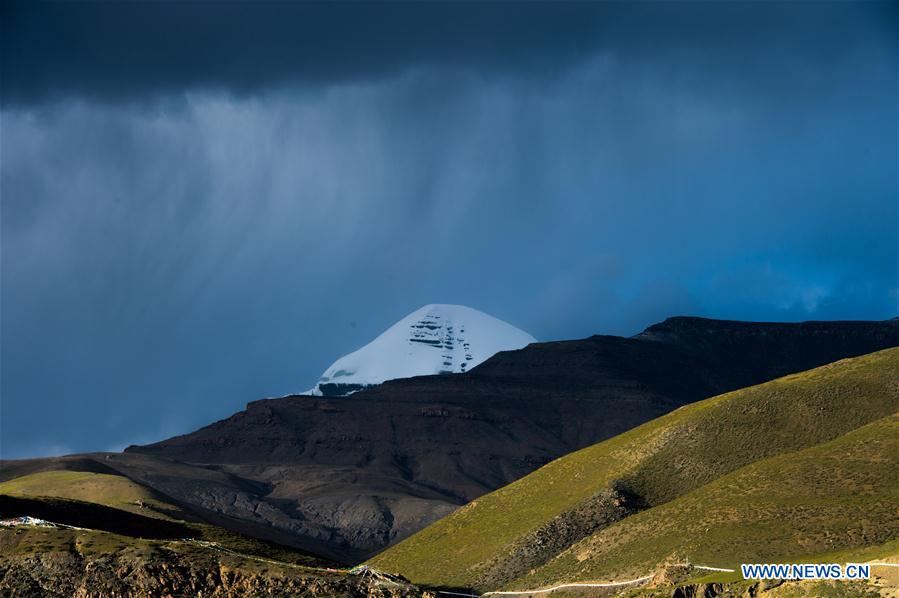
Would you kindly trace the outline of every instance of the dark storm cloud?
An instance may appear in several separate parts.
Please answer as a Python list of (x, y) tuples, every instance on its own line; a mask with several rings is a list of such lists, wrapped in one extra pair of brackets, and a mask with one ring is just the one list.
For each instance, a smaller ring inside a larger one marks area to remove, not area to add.
[(160, 94), (205, 86), (245, 92), (289, 82), (316, 84), (393, 75), (407, 67), (423, 63), (498, 68), (528, 64), (552, 70), (573, 57), (596, 34), (596, 10), (574, 4), (550, 6), (544, 4), (470, 3), (466, 4), (343, 2), (26, 2), (4, 5), (4, 65), (6, 94), (16, 102), (79, 94), (110, 98)]
[(2, 0), (2, 36), (3, 96), (6, 103), (18, 104), (78, 95), (108, 99), (136, 99), (203, 87), (248, 94), (277, 85), (307, 86), (395, 75), (415, 66), (476, 69), (483, 74), (514, 73), (527, 77), (555, 77), (569, 65), (602, 50), (650, 60), (649, 68), (662, 70), (688, 63), (717, 71), (718, 76), (752, 82), (761, 74), (788, 84), (793, 69), (778, 61), (831, 61), (852, 48), (854, 30), (863, 25), (880, 34), (895, 27), (896, 3), (867, 3), (862, 10), (848, 2), (490, 2), (438, 2), (96, 1), (45, 2)]
[(630, 334), (671, 314), (774, 320), (893, 317), (898, 303), (896, 4), (859, 3), (377, 4), (217, 3), (102, 3), (4, 4), (0, 254), (0, 367), (0, 453), (9, 456), (109, 448), (179, 433), (228, 415), (252, 399), (306, 389), (333, 359), (361, 345), (411, 310), (431, 302), (463, 303), (498, 316), (545, 340), (603, 333)]

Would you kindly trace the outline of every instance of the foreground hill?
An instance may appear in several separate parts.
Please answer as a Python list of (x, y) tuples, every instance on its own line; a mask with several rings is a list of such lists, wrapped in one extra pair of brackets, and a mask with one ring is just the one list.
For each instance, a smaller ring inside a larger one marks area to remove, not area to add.
[(373, 565), (402, 573), (417, 582), (480, 589), (541, 587), (564, 581), (628, 579), (686, 559), (724, 568), (743, 562), (770, 562), (780, 559), (801, 560), (818, 555), (888, 545), (899, 538), (896, 498), (899, 493), (899, 419), (899, 349), (889, 349), (743, 389), (690, 405), (620, 435), (557, 460), (518, 481), (477, 500), (374, 558)]
[[(673, 317), (631, 338), (596, 336), (580, 340), (532, 344), (520, 350), (499, 353), (467, 373), (394, 380), (347, 397), (294, 396), (250, 403), (245, 410), (197, 431), (148, 446), (130, 447), (124, 454), (86, 455), (83, 459), (126, 476), (207, 521), (348, 562), (367, 557), (486, 493), (509, 483), (560, 456), (611, 437), (688, 403), (844, 358), (899, 345), (899, 320), (876, 322), (811, 322), (799, 324), (750, 323)], [(0, 465), (0, 481), (61, 466), (61, 460), (33, 460)]]
[[(336, 568), (335, 564), (302, 552), (245, 537), (205, 523), (178, 520), (154, 509), (172, 506), (156, 502), (151, 509), (143, 500), (154, 500), (154, 493), (117, 476), (87, 472), (66, 472), (65, 476), (52, 475), (35, 474), (15, 487), (18, 497), (2, 494), (14, 486), (6, 483), (0, 490), (0, 513), (4, 518), (0, 524), (0, 595), (29, 597), (60, 596), (209, 596), (232, 597), (253, 595), (414, 597), (426, 595), (403, 580)], [(20, 494), (23, 489), (33, 488), (37, 478), (49, 482), (38, 489), (42, 492), (67, 494), (73, 491), (96, 499), (92, 501)], [(137, 507), (126, 500), (128, 510), (107, 506), (104, 502), (119, 504), (123, 496), (137, 497)], [(146, 509), (146, 514), (134, 512), (133, 508)]]
[[(828, 558), (853, 559), (853, 553), (874, 548), (876, 557), (899, 555), (899, 520), (896, 501), (899, 488), (899, 414), (875, 421), (824, 444), (762, 460), (737, 470), (676, 499), (635, 514), (572, 545), (544, 565), (516, 580), (512, 586), (530, 588), (572, 580), (623, 579), (653, 570), (666, 562), (688, 559), (692, 562), (739, 570), (740, 562), (774, 562)], [(884, 553), (876, 554), (876, 548), (883, 547)]]

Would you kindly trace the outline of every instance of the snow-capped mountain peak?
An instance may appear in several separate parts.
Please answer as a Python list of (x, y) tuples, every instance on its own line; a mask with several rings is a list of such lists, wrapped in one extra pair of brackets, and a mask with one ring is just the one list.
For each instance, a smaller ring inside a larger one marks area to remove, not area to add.
[(306, 394), (323, 395), (345, 395), (388, 380), (423, 375), (446, 373), (461, 373), (469, 370), (500, 351), (517, 349), (537, 341), (531, 335), (507, 323), (477, 310), (459, 305), (429, 304), (406, 316), (362, 348), (337, 360), (325, 371), (316, 385)]

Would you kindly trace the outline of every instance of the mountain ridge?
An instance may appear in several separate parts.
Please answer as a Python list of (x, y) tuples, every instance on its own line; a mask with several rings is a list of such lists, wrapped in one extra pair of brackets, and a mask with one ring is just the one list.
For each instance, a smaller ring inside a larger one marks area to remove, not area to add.
[[(562, 455), (616, 435), (691, 402), (840, 359), (899, 344), (899, 321), (750, 325), (750, 333), (733, 333), (733, 326), (681, 320), (676, 335), (655, 329), (652, 337), (629, 338), (599, 335), (579, 340), (535, 343), (523, 349), (501, 352), (464, 374), (425, 376), (389, 381), (348, 397), (293, 396), (250, 402), (245, 410), (196, 431), (146, 446), (133, 446), (100, 462), (167, 496), (180, 505), (252, 535), (291, 544), (345, 562), (370, 556), (487, 492), (508, 484)], [(20, 466), (4, 463), (2, 471)]]

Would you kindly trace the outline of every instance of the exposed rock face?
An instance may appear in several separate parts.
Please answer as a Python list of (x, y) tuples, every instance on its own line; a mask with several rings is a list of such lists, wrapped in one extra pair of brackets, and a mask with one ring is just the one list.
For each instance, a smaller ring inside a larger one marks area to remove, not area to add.
[(110, 554), (88, 559), (71, 552), (59, 552), (24, 557), (11, 557), (0, 555), (0, 595), (7, 596), (45, 598), (55, 596), (64, 597), (114, 596), (169, 597), (179, 596), (218, 597), (273, 596), (406, 598), (432, 596), (406, 584), (379, 584), (360, 576), (335, 575), (327, 576), (299, 572), (288, 574), (258, 570), (246, 570), (238, 566), (222, 564), (206, 567), (159, 554), (146, 558)]
[(523, 575), (529, 570), (544, 564), (567, 548), (594, 533), (634, 513), (644, 507), (638, 497), (630, 496), (620, 488), (609, 488), (596, 494), (568, 511), (562, 513), (530, 533), (517, 540), (501, 557), (485, 566), (476, 583), (476, 587), (501, 587), (506, 583)]
[(873, 582), (865, 581), (791, 581), (771, 580), (769, 581), (744, 581), (725, 583), (708, 583), (688, 584), (671, 587), (658, 586), (653, 582), (647, 587), (623, 592), (619, 594), (622, 598), (785, 598), (820, 598), (824, 596), (838, 596), (846, 598), (875, 598), (879, 596), (896, 596), (896, 588), (885, 588)]
[[(102, 463), (158, 491), (220, 525), (348, 561), (364, 558), (412, 533), (468, 501), (519, 478), (556, 457), (610, 437), (688, 403), (851, 356), (899, 345), (899, 321), (762, 324), (673, 317), (632, 338), (596, 336), (581, 340), (533, 344), (521, 350), (500, 353), (465, 374), (426, 376), (391, 381), (348, 397), (294, 396), (250, 403), (244, 411), (192, 433), (102, 459)], [(23, 464), (5, 464), (0, 479), (13, 475)]]

